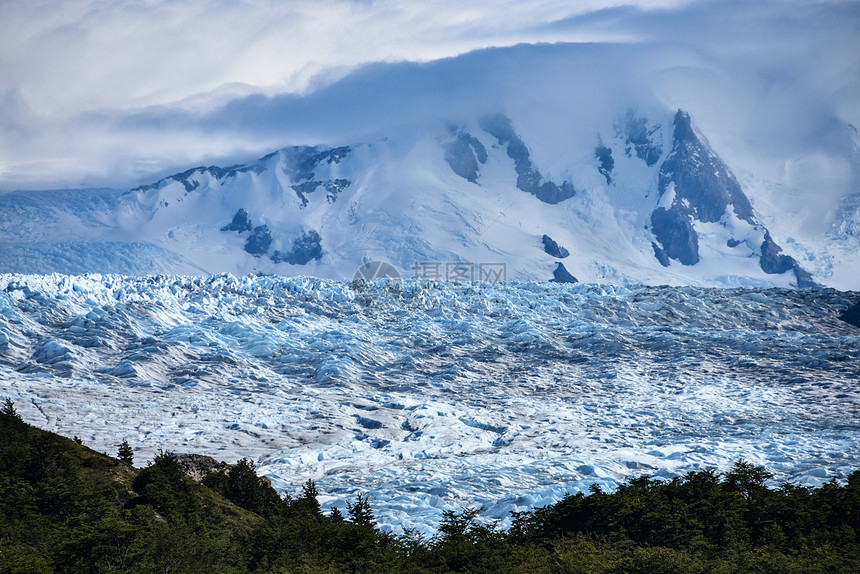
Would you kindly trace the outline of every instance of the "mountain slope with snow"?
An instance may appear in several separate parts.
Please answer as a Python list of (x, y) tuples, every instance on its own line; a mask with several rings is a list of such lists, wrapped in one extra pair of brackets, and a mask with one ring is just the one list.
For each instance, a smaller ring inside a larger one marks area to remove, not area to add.
[[(854, 128), (823, 110), (814, 136), (794, 137), (791, 126), (774, 125), (745, 111), (730, 83), (704, 97), (697, 88), (720, 61), (683, 47), (612, 44), (526, 44), (478, 51), (432, 62), (370, 65), (303, 95), (245, 96), (195, 115), (171, 108), (145, 109), (126, 121), (169, 137), (173, 125), (184, 125), (205, 139), (236, 130), (255, 135), (255, 150), (281, 133), (295, 142), (263, 157), (181, 169), (166, 177), (145, 177), (136, 189), (27, 192), (0, 195), (0, 270), (8, 272), (243, 273), (258, 272), (348, 279), (368, 260), (389, 261), (405, 276), (449, 267), (480, 275), (481, 265), (503, 267), (508, 280), (549, 280), (561, 263), (567, 274), (585, 282), (781, 287), (823, 285), (844, 289), (858, 288), (860, 263), (855, 194), (860, 168), (860, 145)], [(544, 251), (544, 235), (568, 252), (564, 259)], [(794, 138), (789, 148), (774, 141), (783, 132)]]
[[(582, 282), (806, 287), (832, 280), (833, 268), (821, 268), (813, 246), (794, 250), (798, 259), (784, 252), (763, 224), (734, 175), (694, 127), (689, 114), (681, 110), (647, 118), (630, 109), (568, 146), (564, 158), (545, 164), (546, 152), (520, 134), (516, 122), (499, 112), (478, 117), (472, 122), (410, 126), (374, 142), (344, 146), (286, 147), (247, 165), (196, 167), (127, 192), (93, 191), (76, 204), (73, 191), (63, 192), (53, 204), (49, 192), (3, 196), (5, 254), (0, 260), (3, 271), (153, 273), (254, 272), (346, 278), (368, 260), (391, 262), (405, 276), (434, 274), (432, 278), (451, 278), (443, 271), (450, 266), (472, 268), (463, 278), (480, 279), (483, 267), (503, 268), (504, 279), (550, 280), (558, 264)], [(545, 251), (543, 236), (564, 248), (565, 256)], [(53, 241), (24, 246), (26, 238), (59, 234)], [(835, 282), (844, 287), (845, 271)]]

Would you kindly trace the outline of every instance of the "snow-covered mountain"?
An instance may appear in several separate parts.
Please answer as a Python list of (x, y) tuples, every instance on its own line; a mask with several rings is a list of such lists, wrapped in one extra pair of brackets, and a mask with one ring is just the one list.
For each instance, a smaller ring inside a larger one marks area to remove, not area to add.
[(224, 132), (223, 126), (266, 126), (302, 145), (286, 145), (264, 157), (184, 169), (173, 175), (148, 177), (136, 188), (0, 194), (0, 270), (10, 272), (243, 273), (258, 272), (348, 279), (368, 260), (389, 261), (404, 275), (471, 271), (478, 279), (483, 268), (504, 269), (505, 279), (660, 284), (857, 287), (860, 274), (860, 212), (854, 186), (860, 172), (860, 140), (852, 126), (834, 119), (821, 122), (821, 137), (804, 139), (808, 147), (786, 151), (769, 142), (786, 128), (765, 125), (754, 117), (725, 115), (744, 108), (735, 102), (722, 108), (693, 89), (703, 80), (698, 71), (712, 65), (679, 48), (673, 51), (622, 45), (535, 45), (483, 50), (425, 64), (375, 64), (305, 95), (239, 98), (201, 116), (165, 109), (145, 110), (129, 121), (169, 135), (175, 123), (198, 129), (201, 138)]
[(420, 127), (413, 125), (375, 141), (343, 146), (288, 146), (247, 165), (197, 167), (123, 193), (112, 191), (20, 193), (0, 197), (6, 250), (0, 262), (4, 271), (153, 273), (254, 272), (348, 278), (368, 260), (388, 260), (403, 274), (450, 278), (445, 270), (470, 268), (468, 278), (480, 279), (483, 268), (496, 268), (496, 279), (672, 284), (786, 286), (809, 287), (833, 278), (833, 261), (818, 261), (813, 247), (797, 245), (787, 254), (766, 227), (730, 169), (696, 129), (692, 117), (682, 110), (645, 114), (629, 108), (577, 139), (555, 157), (520, 133), (516, 121), (497, 111), (465, 123), (436, 122)]

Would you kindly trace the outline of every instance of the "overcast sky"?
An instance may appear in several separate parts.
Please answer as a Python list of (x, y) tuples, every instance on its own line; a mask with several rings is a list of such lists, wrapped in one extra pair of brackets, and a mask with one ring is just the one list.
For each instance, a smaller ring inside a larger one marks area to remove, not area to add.
[[(307, 99), (372, 62), (430, 62), (480, 49), (527, 43), (591, 43), (641, 48), (648, 54), (681, 54), (664, 71), (649, 69), (652, 85), (669, 104), (709, 101), (716, 92), (725, 103), (701, 105), (701, 120), (716, 131), (742, 128), (720, 121), (721, 115), (756, 116), (761, 123), (774, 126), (768, 138), (778, 154), (781, 142), (801, 141), (829, 122), (837, 136), (846, 123), (860, 124), (860, 3), (853, 1), (686, 2), (681, 0), (615, 1), (607, 0), (423, 1), (419, 2), (322, 0), (300, 1), (77, 0), (3, 0), (0, 4), (0, 191), (27, 188), (136, 185), (168, 170), (222, 159), (249, 158), (282, 144), (283, 135), (250, 130), (240, 119), (231, 122), (223, 117), (239, 103)], [(691, 68), (701, 74), (701, 82), (690, 83)], [(786, 132), (787, 116), (798, 122)]]

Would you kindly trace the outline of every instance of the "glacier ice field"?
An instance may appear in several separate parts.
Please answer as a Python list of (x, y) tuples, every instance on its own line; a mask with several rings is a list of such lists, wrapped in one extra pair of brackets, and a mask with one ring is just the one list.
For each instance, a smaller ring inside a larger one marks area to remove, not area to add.
[(0, 397), (10, 397), (25, 420), (113, 455), (124, 438), (135, 448), (136, 465), (145, 465), (160, 448), (178, 453), (195, 452), (231, 462), (248, 456), (279, 490), (296, 494), (307, 479), (316, 481), (324, 508), (343, 507), (359, 493), (367, 494), (383, 529), (409, 527), (431, 534), (445, 510), (482, 506), (484, 518), (509, 525), (510, 512), (547, 504), (596, 484), (608, 489), (643, 473), (668, 479), (703, 467), (725, 470), (740, 457), (768, 468), (781, 480), (816, 486), (860, 468), (860, 330), (837, 319), (860, 295), (832, 290), (732, 289), (537, 283), (452, 283), (411, 280), (362, 283), (276, 276), (146, 277), (46, 275), (0, 275)]

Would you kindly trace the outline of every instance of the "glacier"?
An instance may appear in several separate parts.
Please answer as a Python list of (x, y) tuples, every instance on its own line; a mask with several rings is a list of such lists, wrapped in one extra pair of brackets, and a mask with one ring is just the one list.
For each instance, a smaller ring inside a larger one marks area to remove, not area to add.
[(609, 490), (630, 477), (646, 474), (666, 479), (701, 468), (726, 469), (740, 457), (773, 470), (779, 479), (816, 486), (860, 468), (860, 330), (838, 317), (860, 299), (860, 293), (825, 289), (809, 290), (646, 286), (536, 282), (460, 283), (417, 279), (354, 281), (269, 275), (152, 276), (0, 274), (0, 396), (10, 397), (25, 420), (111, 454), (126, 439), (141, 465), (160, 449), (205, 454), (229, 462), (249, 456), (280, 491), (295, 493), (308, 478), (317, 482), (324, 508), (341, 508), (358, 493), (367, 494), (383, 529), (413, 528), (431, 534), (445, 510), (481, 505), (484, 519), (509, 524), (510, 512), (544, 505), (597, 484)]

